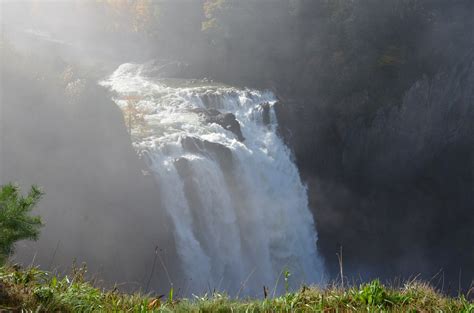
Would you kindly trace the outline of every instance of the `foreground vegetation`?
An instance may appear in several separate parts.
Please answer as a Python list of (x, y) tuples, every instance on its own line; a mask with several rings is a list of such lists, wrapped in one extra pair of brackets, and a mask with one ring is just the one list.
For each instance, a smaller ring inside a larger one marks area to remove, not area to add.
[(5, 310), (12, 311), (31, 310), (37, 312), (94, 312), (99, 311), (118, 312), (267, 312), (288, 312), (292, 311), (303, 312), (356, 312), (360, 311), (371, 312), (474, 312), (474, 302), (468, 300), (463, 296), (452, 298), (444, 296), (425, 283), (414, 281), (409, 282), (399, 288), (387, 287), (376, 281), (345, 289), (334, 286), (323, 289), (303, 287), (300, 291), (266, 299), (233, 299), (217, 292), (212, 295), (196, 296), (192, 299), (174, 299), (172, 289), (168, 295), (157, 298), (150, 295), (120, 293), (116, 289), (108, 291), (96, 287), (84, 279), (85, 268), (75, 268), (70, 276), (58, 277), (50, 273), (33, 268), (23, 269), (13, 266), (2, 266), (0, 270), (0, 311)]
[(39, 235), (39, 230), (42, 224), (40, 216), (30, 216), (31, 212), (41, 198), (44, 193), (36, 186), (32, 186), (29, 192), (26, 196), (22, 195), (21, 191), (18, 185), (12, 184), (7, 184), (4, 186), (0, 186), (0, 265), (4, 264), (9, 255), (13, 252), (15, 243), (20, 240), (29, 239), (36, 240)]

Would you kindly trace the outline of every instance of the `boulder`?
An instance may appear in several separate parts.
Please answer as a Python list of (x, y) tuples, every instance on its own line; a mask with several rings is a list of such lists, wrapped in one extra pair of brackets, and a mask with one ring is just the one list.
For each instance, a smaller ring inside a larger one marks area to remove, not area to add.
[(236, 135), (239, 141), (243, 142), (245, 139), (241, 131), (240, 124), (233, 113), (222, 113), (215, 109), (207, 109), (197, 108), (192, 110), (194, 112), (200, 115), (205, 123), (209, 124), (214, 123), (219, 125), (225, 129), (230, 131)]

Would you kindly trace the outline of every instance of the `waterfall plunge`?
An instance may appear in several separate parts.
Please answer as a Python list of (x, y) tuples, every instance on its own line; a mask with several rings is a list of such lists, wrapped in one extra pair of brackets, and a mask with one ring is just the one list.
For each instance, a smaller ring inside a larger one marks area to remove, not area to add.
[[(128, 114), (131, 124), (133, 144), (139, 152), (145, 155), (150, 171), (155, 177), (164, 207), (173, 224), (174, 234), (182, 270), (190, 293), (204, 293), (209, 287), (224, 290), (232, 294), (236, 292), (253, 295), (260, 294), (263, 285), (273, 288), (279, 280), (279, 291), (283, 283), (282, 272), (287, 269), (291, 274), (289, 281), (291, 286), (297, 287), (302, 283), (324, 283), (324, 268), (316, 249), (317, 236), (312, 216), (308, 207), (307, 193), (288, 149), (276, 134), (277, 122), (273, 108), (277, 98), (270, 92), (235, 88), (210, 84), (185, 84), (181, 82), (179, 87), (173, 87), (177, 81), (165, 81), (156, 79), (146, 74), (152, 72), (149, 65), (123, 64), (106, 80), (100, 83), (118, 94), (114, 101)], [(239, 141), (235, 133), (215, 123), (206, 121), (205, 113), (212, 109), (225, 113), (232, 113), (239, 122), (244, 141)]]

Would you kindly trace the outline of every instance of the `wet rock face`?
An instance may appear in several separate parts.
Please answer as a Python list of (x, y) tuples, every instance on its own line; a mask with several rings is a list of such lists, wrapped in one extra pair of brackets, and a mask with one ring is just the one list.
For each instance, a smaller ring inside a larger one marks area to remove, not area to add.
[[(466, 244), (474, 241), (474, 219), (472, 213), (474, 196), (474, 51), (455, 66), (441, 71), (432, 77), (422, 77), (407, 90), (401, 103), (397, 105), (385, 105), (378, 110), (372, 122), (364, 127), (357, 123), (346, 129), (343, 138), (343, 156), (342, 167), (351, 189), (356, 191), (361, 201), (372, 202), (372, 205), (365, 203), (359, 211), (378, 230), (393, 227), (404, 234), (398, 238), (389, 234), (381, 236), (386, 242), (398, 242), (393, 245), (400, 270), (422, 271), (417, 264), (425, 263), (423, 271), (433, 271), (437, 268), (450, 269), (461, 268), (472, 276), (474, 272), (474, 254), (463, 252), (471, 249)], [(415, 260), (414, 249), (419, 255), (419, 261)], [(459, 258), (447, 259), (448, 254)], [(357, 188), (353, 187), (358, 182)]]
[(203, 118), (204, 123), (211, 124), (209, 123), (214, 123), (219, 125), (225, 129), (230, 131), (236, 135), (239, 141), (244, 141), (245, 139), (241, 131), (240, 124), (237, 120), (234, 114), (230, 113), (222, 113), (215, 109), (203, 109), (197, 108), (192, 110), (197, 113)]
[(269, 125), (271, 121), (270, 112), (270, 104), (267, 102), (266, 102), (262, 104), (261, 105), (263, 112), (263, 122), (265, 125)]
[[(192, 153), (199, 154), (212, 158), (218, 161), (224, 172), (230, 172), (232, 168), (233, 162), (232, 152), (228, 148), (221, 144), (208, 141), (193, 137), (183, 137), (181, 143), (184, 149)], [(185, 162), (180, 160), (179, 164), (183, 164)]]
[[(344, 136), (346, 157), (344, 167), (349, 171), (360, 170), (363, 166), (363, 172), (374, 178), (373, 183), (397, 180), (403, 181), (412, 177), (416, 171), (420, 171), (435, 158), (445, 155), (452, 146), (465, 146), (474, 144), (474, 52), (452, 69), (440, 72), (432, 78), (424, 77), (418, 81), (406, 92), (401, 105), (384, 106), (380, 109), (369, 127), (349, 127)], [(473, 165), (466, 164), (466, 169)]]
[[(315, 101), (292, 103), (286, 100), (284, 105), (278, 105), (276, 111), (282, 129), (281, 133), (288, 141), (294, 150), (302, 176), (308, 181), (310, 201), (318, 222), (319, 246), (333, 274), (337, 273), (337, 260), (334, 255), (340, 245), (344, 246), (345, 272), (358, 276), (360, 272), (372, 277), (386, 278), (421, 273), (429, 278), (442, 268), (446, 280), (458, 285), (460, 267), (464, 277), (472, 277), (474, 270), (474, 255), (471, 247), (474, 240), (474, 217), (472, 213), (474, 197), (474, 51), (454, 66), (445, 68), (431, 77), (423, 76), (406, 90), (400, 102), (381, 103), (369, 119), (368, 105), (373, 99), (369, 92), (352, 93), (345, 97), (339, 111), (326, 109)], [(461, 283), (465, 287), (467, 282), (466, 278)], [(380, 264), (390, 264), (389, 268)]]

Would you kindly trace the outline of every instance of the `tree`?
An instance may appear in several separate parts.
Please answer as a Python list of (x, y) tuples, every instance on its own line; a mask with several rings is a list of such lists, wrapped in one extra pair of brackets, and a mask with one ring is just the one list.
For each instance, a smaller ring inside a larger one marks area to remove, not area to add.
[(13, 252), (14, 244), (18, 241), (24, 239), (29, 239), (36, 240), (39, 235), (39, 229), (42, 225), (41, 218), (37, 216), (30, 216), (29, 214), (41, 198), (44, 193), (36, 186), (32, 186), (30, 191), (26, 196), (22, 196), (19, 186), (12, 184), (8, 184), (0, 187), (0, 265), (4, 264), (9, 255)]

